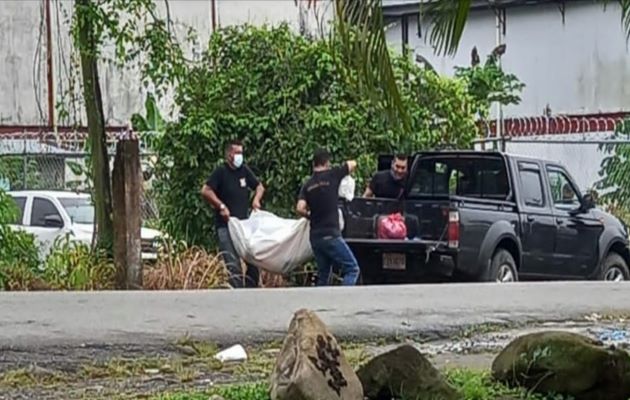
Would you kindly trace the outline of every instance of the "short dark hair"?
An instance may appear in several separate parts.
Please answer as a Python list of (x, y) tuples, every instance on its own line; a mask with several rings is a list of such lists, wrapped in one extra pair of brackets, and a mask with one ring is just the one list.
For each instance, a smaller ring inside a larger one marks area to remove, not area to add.
[(315, 150), (313, 158), (313, 166), (316, 167), (324, 166), (326, 163), (330, 161), (330, 154), (327, 150), (323, 148), (318, 148), (320, 149)]
[(241, 140), (235, 139), (228, 141), (225, 146), (224, 150), (226, 154), (230, 152), (233, 146), (241, 146), (243, 145)]
[(408, 156), (406, 154), (402, 153), (399, 153), (395, 154), (395, 159), (400, 160), (408, 161)]

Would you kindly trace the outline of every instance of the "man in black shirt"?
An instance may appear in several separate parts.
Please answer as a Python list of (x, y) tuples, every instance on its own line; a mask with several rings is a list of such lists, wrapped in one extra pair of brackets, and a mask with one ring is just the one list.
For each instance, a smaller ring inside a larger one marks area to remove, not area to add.
[(364, 197), (373, 197), (394, 199), (398, 199), (402, 196), (406, 182), (408, 167), (408, 160), (407, 155), (397, 154), (392, 161), (391, 170), (377, 172), (373, 177), (369, 185), (364, 194)]
[(355, 285), (359, 275), (359, 266), (352, 252), (342, 237), (339, 224), (338, 193), (341, 180), (356, 169), (356, 161), (348, 161), (342, 166), (331, 168), (330, 163), (330, 155), (325, 149), (315, 151), (313, 162), (314, 174), (303, 186), (300, 192), (297, 205), (297, 213), (310, 219), (310, 240), (318, 270), (318, 286), (328, 285), (332, 265), (340, 267), (343, 278), (343, 285)]
[[(219, 245), (219, 249), (223, 255), (227, 267), (230, 274), (230, 283), (234, 288), (243, 287), (243, 273), (240, 260), (236, 252), (229, 234), (227, 222), (231, 216), (240, 219), (247, 219), (249, 214), (249, 190), (256, 190), (252, 203), (252, 207), (255, 211), (261, 208), (261, 202), (264, 192), (263, 186), (249, 168), (243, 161), (243, 147), (241, 141), (230, 141), (225, 148), (226, 162), (213, 171), (202, 189), (202, 197), (216, 209), (215, 220)], [(257, 287), (259, 283), (259, 270), (254, 266), (248, 264), (245, 276), (245, 287)]]

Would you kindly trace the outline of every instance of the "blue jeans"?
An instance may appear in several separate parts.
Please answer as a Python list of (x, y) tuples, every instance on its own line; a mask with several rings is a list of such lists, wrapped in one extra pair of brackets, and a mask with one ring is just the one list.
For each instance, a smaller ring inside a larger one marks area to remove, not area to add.
[(325, 286), (329, 284), (331, 269), (333, 266), (339, 268), (343, 277), (343, 286), (351, 286), (355, 285), (358, 279), (360, 271), (357, 261), (352, 252), (344, 240), (340, 237), (327, 236), (322, 238), (316, 237), (311, 239), (311, 244), (318, 270), (318, 286)]
[(223, 257), (227, 268), (230, 275), (229, 280), (230, 285), (234, 288), (243, 288), (241, 287), (253, 288), (259, 286), (259, 271), (257, 267), (247, 264), (247, 269), (244, 275), (241, 266), (241, 261), (234, 247), (227, 227), (217, 227), (217, 233), (219, 245), (219, 249)]

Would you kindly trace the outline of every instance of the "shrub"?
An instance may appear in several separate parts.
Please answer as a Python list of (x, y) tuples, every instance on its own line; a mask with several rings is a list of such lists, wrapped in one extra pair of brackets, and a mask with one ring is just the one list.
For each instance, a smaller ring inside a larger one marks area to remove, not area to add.
[(13, 229), (8, 225), (15, 223), (19, 213), (12, 198), (5, 193), (4, 191), (0, 190), (0, 289), (9, 289), (22, 286), (25, 282), (31, 281), (36, 272), (39, 264), (38, 255), (38, 250), (33, 236), (25, 232)]
[(93, 250), (86, 244), (70, 240), (69, 235), (56, 240), (42, 268), (42, 278), (52, 289), (71, 290), (98, 290), (113, 289), (115, 285), (116, 269), (103, 251), (99, 250)]
[(180, 82), (175, 98), (181, 114), (178, 121), (168, 125), (165, 134), (159, 136), (155, 143), (159, 158), (156, 168), (156, 185), (163, 227), (171, 237), (196, 245), (212, 246), (212, 210), (202, 201), (199, 191), (206, 178), (214, 168), (222, 162), (224, 142), (233, 138), (245, 139), (245, 160), (268, 188), (263, 207), (280, 215), (291, 215), (299, 188), (311, 171), (310, 161), (313, 150), (319, 146), (328, 147), (338, 163), (348, 158), (358, 159), (360, 167), (357, 178), (360, 187), (375, 170), (377, 155), (398, 150), (411, 152), (446, 144), (458, 147), (468, 147), (476, 132), (474, 103), (462, 81), (444, 77), (420, 69), (410, 60), (400, 57), (394, 59), (396, 76), (401, 84), (402, 100), (409, 107), (413, 134), (407, 135), (397, 129), (400, 124), (392, 124), (383, 108), (369, 99), (358, 97), (351, 82), (353, 71), (345, 70), (339, 61), (337, 48), (324, 41), (313, 41), (295, 34), (285, 25), (275, 28), (246, 26), (225, 28), (212, 36), (202, 64), (190, 70), (186, 82)]

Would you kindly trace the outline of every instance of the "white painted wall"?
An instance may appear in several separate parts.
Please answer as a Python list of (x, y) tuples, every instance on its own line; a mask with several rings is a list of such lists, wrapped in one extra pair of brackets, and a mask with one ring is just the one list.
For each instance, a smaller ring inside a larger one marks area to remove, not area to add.
[[(522, 104), (504, 109), (505, 117), (540, 115), (548, 103), (554, 114), (630, 111), (630, 57), (621, 23), (620, 7), (614, 1), (605, 9), (595, 1), (566, 2), (566, 16), (564, 25), (557, 4), (524, 6), (507, 9), (507, 32), (503, 40), (507, 45), (507, 51), (502, 60), (505, 70), (515, 74), (527, 85), (522, 94)], [(458, 52), (454, 57), (437, 57), (425, 41), (427, 26), (423, 27), (424, 38), (417, 37), (417, 22), (414, 17), (409, 20), (409, 44), (416, 54), (422, 54), (440, 72), (452, 75), (454, 66), (470, 64), (470, 52), (476, 45), (482, 59), (496, 46), (496, 19), (491, 9), (472, 12)], [(397, 49), (402, 44), (400, 23), (390, 27), (387, 33), (388, 39)]]
[[(48, 119), (45, 34), (43, 0), (1, 0), (0, 8), (0, 125), (44, 125)], [(218, 26), (225, 26), (244, 23), (277, 25), (281, 22), (288, 22), (294, 29), (299, 30), (302, 22), (308, 32), (314, 34), (326, 29), (333, 13), (330, 0), (322, 0), (315, 10), (306, 8), (302, 0), (297, 7), (294, 0), (216, 0)], [(121, 71), (114, 66), (103, 63), (99, 68), (106, 120), (107, 125), (125, 125), (134, 112), (143, 112), (144, 90), (141, 84), (138, 71), (132, 68)], [(77, 59), (72, 57), (69, 19), (72, 14), (73, 0), (51, 0), (55, 94), (56, 102), (61, 102), (63, 93), (79, 90), (80, 71)], [(211, 31), (211, 0), (169, 0), (170, 12), (178, 37), (182, 42), (190, 26), (199, 34), (199, 42), (186, 48), (189, 57), (199, 56), (204, 51)], [(60, 122), (85, 124), (83, 105), (79, 103), (69, 104), (67, 96), (63, 102), (74, 119)], [(173, 111), (172, 93), (160, 105), (165, 112)], [(166, 10), (164, 0), (154, 0), (163, 16)]]

